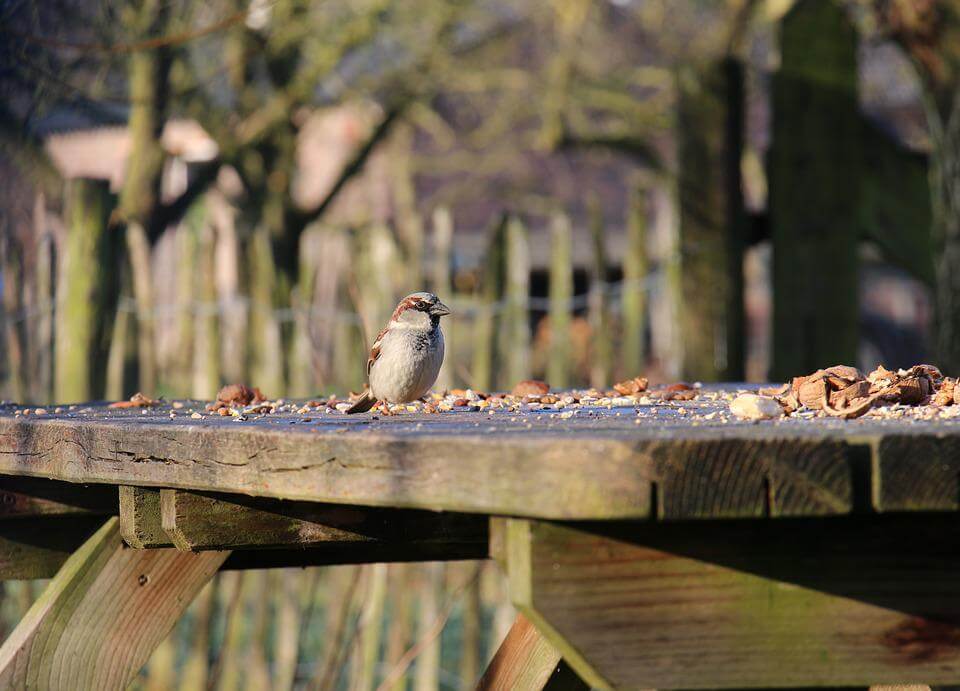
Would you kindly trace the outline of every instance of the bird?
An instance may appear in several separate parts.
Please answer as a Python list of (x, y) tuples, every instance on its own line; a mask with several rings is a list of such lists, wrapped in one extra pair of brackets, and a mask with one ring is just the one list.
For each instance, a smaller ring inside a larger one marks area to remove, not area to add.
[(385, 328), (377, 336), (372, 346), (366, 366), (368, 389), (346, 412), (350, 414), (368, 412), (377, 402), (402, 403), (415, 401), (424, 396), (436, 381), (444, 356), (444, 341), (439, 319), (452, 311), (432, 292), (415, 292), (403, 298), (398, 304)]

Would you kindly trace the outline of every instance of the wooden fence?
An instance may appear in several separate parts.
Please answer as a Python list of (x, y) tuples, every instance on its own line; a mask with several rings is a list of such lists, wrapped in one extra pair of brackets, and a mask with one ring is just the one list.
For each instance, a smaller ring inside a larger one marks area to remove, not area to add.
[[(361, 389), (368, 345), (403, 294), (428, 287), (455, 309), (444, 325), (448, 353), (437, 388), (503, 389), (532, 376), (548, 379), (556, 387), (609, 384), (613, 377), (638, 375), (646, 368), (647, 296), (660, 277), (648, 271), (643, 203), (632, 204), (624, 256), (610, 256), (599, 207), (592, 206), (587, 289), (576, 291), (572, 223), (559, 211), (549, 221), (550, 256), (545, 294), (533, 294), (529, 232), (521, 218), (505, 214), (491, 223), (479, 263), (462, 263), (453, 217), (442, 207), (415, 233), (378, 225), (352, 229), (313, 226), (302, 237), (297, 283), (287, 286), (272, 261), (269, 237), (255, 232), (243, 238), (229, 205), (213, 192), (152, 248), (139, 227), (126, 227), (120, 248), (107, 249), (105, 200), (96, 186), (74, 185), (74, 201), (63, 222), (41, 216), (36, 247), (28, 252), (7, 243), (3, 267), (3, 398), (43, 405), (96, 398), (122, 399), (139, 390), (151, 396), (211, 398), (222, 384), (241, 381), (261, 388), (269, 397), (313, 397)], [(145, 689), (433, 689), (470, 688), (514, 618), (498, 571), (490, 564), (383, 565), (220, 574), (153, 657), (138, 682)], [(38, 583), (14, 582), (4, 585), (0, 624), (6, 633), (40, 591)], [(100, 274), (111, 266), (122, 267), (107, 280)]]

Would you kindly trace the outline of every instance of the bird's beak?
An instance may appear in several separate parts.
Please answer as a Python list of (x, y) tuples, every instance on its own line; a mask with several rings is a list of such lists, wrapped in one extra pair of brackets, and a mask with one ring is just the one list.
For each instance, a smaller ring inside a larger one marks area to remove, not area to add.
[(429, 312), (433, 316), (439, 317), (444, 316), (451, 314), (451, 310), (443, 303), (439, 301), (431, 307)]

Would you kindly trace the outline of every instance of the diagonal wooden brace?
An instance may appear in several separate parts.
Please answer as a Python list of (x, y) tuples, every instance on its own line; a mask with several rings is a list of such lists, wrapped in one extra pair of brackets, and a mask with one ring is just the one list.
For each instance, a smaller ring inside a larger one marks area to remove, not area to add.
[(226, 551), (197, 554), (172, 550), (137, 550), (126, 547), (121, 539), (118, 518), (111, 518), (69, 558), (0, 649), (0, 689), (125, 689), (203, 586), (209, 581), (230, 554)]

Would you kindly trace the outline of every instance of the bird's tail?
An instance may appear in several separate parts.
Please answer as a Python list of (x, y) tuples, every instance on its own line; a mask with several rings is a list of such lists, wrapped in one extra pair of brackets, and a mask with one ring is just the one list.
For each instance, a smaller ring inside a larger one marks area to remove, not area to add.
[(346, 414), (351, 414), (367, 412), (377, 403), (377, 400), (368, 389), (350, 408), (346, 410)]

